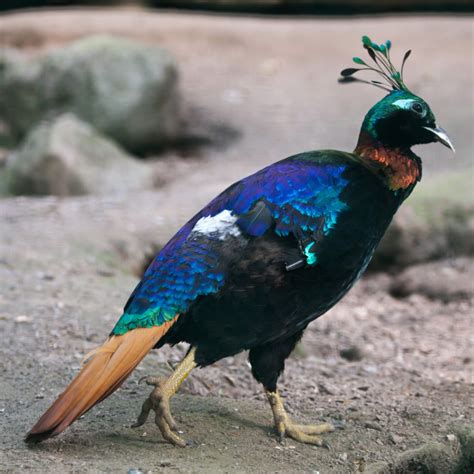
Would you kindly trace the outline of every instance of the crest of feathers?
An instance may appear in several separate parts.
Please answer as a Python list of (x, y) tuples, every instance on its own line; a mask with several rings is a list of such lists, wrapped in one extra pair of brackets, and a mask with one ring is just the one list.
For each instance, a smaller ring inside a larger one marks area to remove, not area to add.
[[(370, 84), (390, 92), (393, 90), (402, 90), (409, 91), (403, 80), (403, 72), (405, 63), (411, 53), (411, 49), (404, 54), (400, 71), (397, 71), (390, 58), (391, 41), (387, 40), (385, 43), (379, 44), (372, 42), (368, 36), (363, 36), (362, 39), (363, 46), (367, 51), (375, 65), (370, 65), (362, 59), (358, 57), (354, 57), (353, 62), (363, 67), (353, 68), (347, 68), (341, 71), (341, 77), (338, 81), (342, 83), (359, 82)], [(375, 80), (364, 80), (353, 76), (361, 71), (371, 71), (378, 74), (383, 78), (383, 82)]]

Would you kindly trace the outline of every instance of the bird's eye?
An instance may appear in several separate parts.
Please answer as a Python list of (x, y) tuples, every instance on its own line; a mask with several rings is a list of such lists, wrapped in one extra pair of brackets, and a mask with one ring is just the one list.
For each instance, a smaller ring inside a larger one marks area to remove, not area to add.
[(412, 110), (416, 113), (421, 116), (424, 116), (426, 113), (426, 111), (424, 107), (421, 103), (417, 102), (415, 102), (411, 107)]

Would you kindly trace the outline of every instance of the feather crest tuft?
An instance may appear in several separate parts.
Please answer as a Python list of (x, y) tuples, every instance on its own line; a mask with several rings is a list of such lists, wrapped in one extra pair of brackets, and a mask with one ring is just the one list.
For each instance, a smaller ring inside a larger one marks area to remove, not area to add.
[[(366, 67), (362, 68), (347, 68), (341, 71), (341, 77), (338, 81), (342, 83), (359, 82), (370, 84), (388, 91), (395, 90), (400, 90), (409, 91), (403, 80), (403, 72), (405, 63), (411, 53), (411, 50), (407, 51), (404, 56), (399, 73), (390, 59), (390, 52), (392, 44), (388, 39), (385, 43), (379, 44), (375, 43), (367, 36), (362, 36), (362, 42), (363, 46), (367, 51), (375, 65), (368, 65), (365, 61), (358, 57), (353, 57), (353, 62)], [(360, 71), (371, 71), (377, 73), (384, 79), (384, 83), (377, 81), (366, 81), (352, 76)]]

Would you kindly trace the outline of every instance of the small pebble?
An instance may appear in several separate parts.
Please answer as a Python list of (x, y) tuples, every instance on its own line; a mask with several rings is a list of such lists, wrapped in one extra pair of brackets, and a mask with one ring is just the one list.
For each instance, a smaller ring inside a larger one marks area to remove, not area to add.
[(389, 440), (394, 444), (398, 444), (402, 442), (403, 440), (403, 438), (402, 437), (392, 433), (392, 434), (389, 435)]
[(319, 391), (321, 394), (336, 395), (338, 391), (337, 390), (333, 385), (325, 383), (319, 383), (318, 386)]
[(30, 323), (32, 322), (32, 318), (25, 315), (20, 315), (16, 317), (15, 320), (16, 323)]
[(374, 429), (372, 430), (382, 431), (382, 428), (378, 423), (374, 422), (365, 422), (364, 424), (365, 428)]
[(107, 269), (101, 268), (103, 269), (97, 269), (96, 271), (98, 275), (105, 277), (110, 277), (114, 276), (114, 272), (108, 269)]
[(375, 366), (372, 365), (368, 365), (363, 367), (363, 371), (370, 374), (374, 374), (378, 373), (378, 368)]
[(54, 275), (40, 271), (36, 273), (37, 278), (43, 280), (51, 281), (55, 279)]
[(359, 347), (355, 345), (345, 349), (341, 349), (339, 353), (341, 357), (349, 361), (358, 361), (362, 360), (364, 356), (363, 352)]

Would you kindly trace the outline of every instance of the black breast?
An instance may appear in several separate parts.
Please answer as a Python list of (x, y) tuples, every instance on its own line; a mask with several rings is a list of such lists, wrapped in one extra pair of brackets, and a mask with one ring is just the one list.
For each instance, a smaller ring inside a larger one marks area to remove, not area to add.
[(318, 245), (318, 264), (289, 271), (285, 269), (287, 258), (299, 246), (293, 236), (282, 238), (269, 231), (262, 237), (253, 239), (233, 257), (223, 288), (216, 294), (200, 297), (172, 328), (162, 343), (188, 342), (198, 347), (197, 360), (200, 365), (207, 365), (219, 359), (262, 344), (290, 336), (324, 313), (342, 298), (366, 268), (375, 249), (400, 203), (399, 198), (385, 188), (379, 179), (365, 170), (350, 177), (350, 184), (341, 198), (349, 205), (340, 215), (337, 223)]

